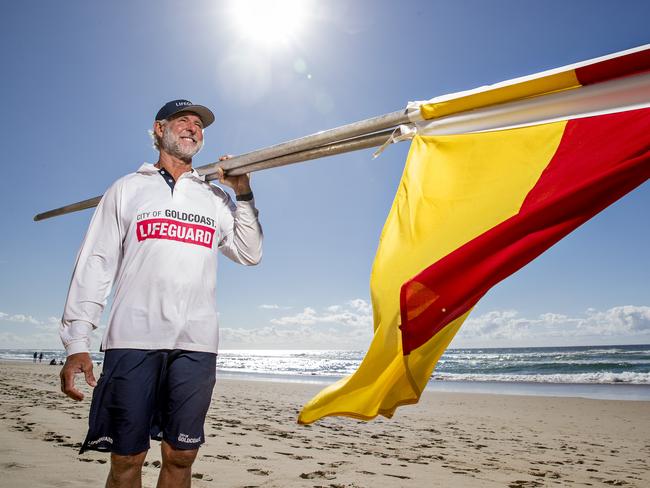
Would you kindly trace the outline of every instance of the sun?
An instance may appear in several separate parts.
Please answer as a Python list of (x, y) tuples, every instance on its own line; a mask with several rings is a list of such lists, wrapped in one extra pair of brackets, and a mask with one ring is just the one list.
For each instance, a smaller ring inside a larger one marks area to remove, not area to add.
[(296, 41), (306, 22), (309, 2), (302, 0), (232, 0), (230, 4), (230, 14), (235, 27), (241, 36), (247, 39), (273, 46), (280, 44)]

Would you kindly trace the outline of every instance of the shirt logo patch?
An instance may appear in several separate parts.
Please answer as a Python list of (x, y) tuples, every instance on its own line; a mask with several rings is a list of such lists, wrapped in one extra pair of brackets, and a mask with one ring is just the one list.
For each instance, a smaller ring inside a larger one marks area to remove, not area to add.
[(215, 229), (206, 226), (176, 221), (176, 220), (161, 218), (138, 221), (137, 226), (137, 237), (139, 242), (149, 239), (162, 239), (171, 240), (198, 245), (208, 248), (212, 247), (214, 237)]

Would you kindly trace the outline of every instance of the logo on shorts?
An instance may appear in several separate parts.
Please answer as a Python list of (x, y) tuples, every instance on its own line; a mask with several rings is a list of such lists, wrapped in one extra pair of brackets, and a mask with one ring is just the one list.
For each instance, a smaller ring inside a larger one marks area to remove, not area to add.
[(103, 442), (106, 442), (110, 444), (113, 444), (113, 440), (111, 437), (105, 436), (92, 441), (90, 441), (88, 442), (88, 446), (91, 446), (99, 444)]
[(189, 444), (194, 444), (202, 442), (200, 437), (190, 437), (186, 434), (182, 433), (180, 433), (178, 437), (178, 441), (181, 442)]

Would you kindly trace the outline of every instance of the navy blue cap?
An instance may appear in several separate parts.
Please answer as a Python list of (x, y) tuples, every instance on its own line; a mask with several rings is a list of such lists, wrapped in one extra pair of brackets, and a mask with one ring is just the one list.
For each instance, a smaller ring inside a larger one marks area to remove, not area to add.
[(201, 105), (194, 105), (191, 101), (180, 99), (178, 100), (174, 100), (167, 103), (160, 109), (156, 115), (155, 120), (160, 120), (167, 119), (173, 115), (180, 112), (185, 112), (185, 111), (194, 113), (199, 116), (205, 128), (214, 122), (215, 118), (211, 110)]

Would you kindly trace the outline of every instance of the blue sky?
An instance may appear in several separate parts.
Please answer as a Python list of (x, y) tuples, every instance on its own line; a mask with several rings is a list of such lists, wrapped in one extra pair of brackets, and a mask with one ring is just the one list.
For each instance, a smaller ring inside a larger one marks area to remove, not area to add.
[[(2, 234), (0, 241), (0, 348), (60, 348), (56, 332), (76, 254), (92, 212), (86, 211), (38, 223), (31, 219), (38, 212), (101, 194), (113, 180), (157, 158), (146, 134), (159, 107), (169, 99), (186, 98), (213, 108), (218, 121), (206, 131), (206, 148), (194, 159), (197, 166), (214, 161), (223, 153), (237, 154), (405, 107), (408, 100), (421, 100), (533, 73), (649, 43), (650, 4), (646, 0), (617, 2), (589, 0), (507, 1), (308, 1), (298, 29), (285, 43), (271, 40), (283, 27), (279, 24), (261, 40), (250, 34), (253, 21), (241, 26), (232, 15), (233, 1), (54, 2), (27, 0), (1, 4), (4, 113), (0, 120), (3, 137), (5, 184), (0, 195)], [(378, 239), (400, 177), (409, 143), (388, 148), (377, 161), (364, 151), (254, 174), (253, 185), (265, 233), (265, 254), (261, 266), (247, 269), (220, 259), (218, 294), (223, 348), (365, 348), (372, 332), (368, 280)], [(648, 253), (650, 186), (646, 183), (572, 234), (534, 262), (493, 289), (479, 305), (453, 345), (478, 346), (650, 343), (650, 258)]]

